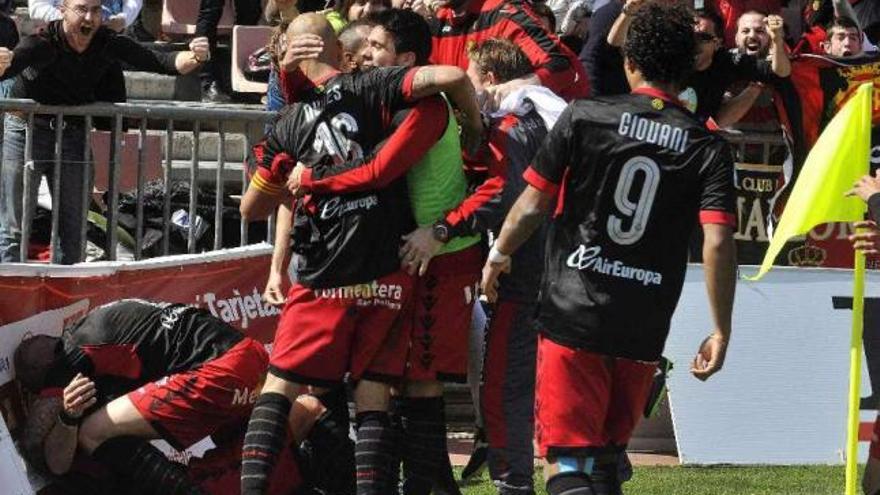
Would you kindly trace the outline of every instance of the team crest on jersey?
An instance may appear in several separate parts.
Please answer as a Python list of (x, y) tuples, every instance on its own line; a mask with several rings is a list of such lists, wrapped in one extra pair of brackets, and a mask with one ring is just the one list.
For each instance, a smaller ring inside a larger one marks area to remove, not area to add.
[(664, 102), (660, 99), (659, 98), (655, 98), (651, 100), (651, 105), (653, 109), (658, 111), (663, 109), (665, 106)]

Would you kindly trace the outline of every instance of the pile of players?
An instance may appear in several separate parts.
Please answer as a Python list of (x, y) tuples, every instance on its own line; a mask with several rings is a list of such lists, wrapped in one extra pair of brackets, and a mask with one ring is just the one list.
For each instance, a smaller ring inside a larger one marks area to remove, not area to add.
[[(442, 382), (467, 380), (470, 325), (482, 293), (493, 308), (481, 396), (492, 477), (500, 493), (534, 494), (532, 438), (547, 462), (545, 477), (549, 494), (621, 494), (620, 457), (643, 410), (682, 286), (691, 232), (701, 224), (708, 296), (714, 328), (700, 345), (690, 371), (703, 380), (721, 369), (729, 340), (735, 281), (733, 159), (729, 147), (675, 98), (692, 69), (697, 43), (690, 9), (649, 0), (634, 11), (622, 53), (632, 94), (567, 103), (558, 96), (585, 97), (585, 79), (565, 63), (567, 51), (551, 46), (513, 42), (501, 33), (465, 43), (464, 30), (481, 28), (487, 17), (452, 18), (439, 36), (413, 11), (392, 9), (347, 27), (338, 37), (322, 14), (301, 14), (290, 23), (282, 83), (288, 104), (259, 146), (241, 211), (247, 219), (265, 218), (283, 204), (292, 211), (292, 287), (287, 293), (270, 356), (262, 347), (204, 311), (186, 306), (126, 300), (96, 309), (56, 338), (36, 337), (21, 344), (15, 360), (19, 379), (39, 396), (33, 405), (24, 446), (30, 460), (60, 475), (80, 462), (97, 461), (129, 493), (239, 493), (426, 494), (457, 489), (442, 480), (448, 468)], [(219, 448), (186, 470), (167, 460), (146, 439), (161, 438), (182, 449), (210, 434)], [(532, 15), (518, 2), (498, 4), (497, 18)], [(465, 64), (431, 65), (441, 51), (466, 53)], [(351, 443), (343, 381), (352, 385), (355, 410)], [(528, 51), (545, 53), (547, 65), (537, 68)]]

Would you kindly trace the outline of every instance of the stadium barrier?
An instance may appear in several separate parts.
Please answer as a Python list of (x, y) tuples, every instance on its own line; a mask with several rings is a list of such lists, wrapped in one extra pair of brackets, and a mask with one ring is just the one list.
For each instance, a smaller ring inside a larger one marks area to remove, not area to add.
[[(214, 250), (224, 246), (223, 217), (225, 152), (227, 129), (244, 128), (246, 159), (251, 160), (251, 148), (254, 132), (262, 132), (262, 126), (271, 119), (271, 113), (260, 110), (190, 104), (149, 103), (145, 102), (112, 104), (103, 103), (78, 106), (59, 106), (41, 105), (31, 100), (9, 99), (0, 101), (0, 112), (18, 112), (27, 122), (27, 129), (24, 156), (25, 163), (21, 253), (21, 260), (28, 259), (29, 243), (36, 201), (32, 196), (30, 184), (34, 180), (33, 137), (35, 117), (52, 118), (50, 124), (55, 133), (54, 180), (53, 198), (59, 198), (61, 193), (59, 180), (63, 161), (62, 140), (66, 117), (82, 118), (84, 122), (83, 146), (87, 173), (83, 174), (83, 209), (88, 212), (96, 157), (94, 124), (97, 119), (110, 119), (107, 221), (107, 258), (115, 261), (118, 238), (118, 209), (120, 193), (120, 175), (128, 164), (123, 159), (125, 144), (125, 122), (133, 120), (138, 123), (136, 159), (133, 164), (136, 181), (137, 210), (134, 240), (134, 260), (140, 260), (144, 229), (143, 200), (145, 180), (145, 160), (148, 149), (148, 122), (164, 124), (164, 166), (162, 171), (164, 188), (162, 255), (169, 255), (170, 203), (171, 170), (173, 165), (175, 128), (191, 129), (192, 133), (189, 177), (190, 191), (188, 219), (196, 219), (198, 202), (198, 181), (200, 165), (200, 135), (203, 124), (215, 124), (218, 133), (215, 187)], [(59, 208), (53, 208), (51, 227), (51, 245), (56, 245), (59, 228)], [(196, 252), (196, 228), (188, 228), (187, 250), (190, 254)], [(239, 234), (241, 246), (248, 244), (248, 230), (242, 221)], [(241, 178), (241, 193), (247, 188), (246, 171), (243, 167)], [(83, 240), (86, 236), (87, 221), (85, 216), (80, 223)], [(273, 230), (270, 225), (267, 239), (271, 241)], [(80, 259), (85, 259), (85, 242)], [(59, 254), (53, 254), (54, 262)]]

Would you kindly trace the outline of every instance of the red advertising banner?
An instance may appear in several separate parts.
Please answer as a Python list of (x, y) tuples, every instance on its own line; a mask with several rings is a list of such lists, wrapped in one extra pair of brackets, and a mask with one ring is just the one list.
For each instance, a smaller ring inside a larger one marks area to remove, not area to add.
[(138, 262), (108, 262), (84, 264), (76, 266), (26, 265), (22, 264), (0, 265), (0, 411), (13, 434), (22, 426), (25, 409), (17, 384), (13, 380), (12, 357), (18, 344), (27, 333), (45, 333), (58, 335), (63, 327), (95, 307), (118, 299), (133, 298), (191, 304), (206, 308), (217, 317), (264, 343), (272, 342), (279, 309), (266, 303), (260, 297), (267, 279), (272, 247), (261, 245), (195, 255), (173, 256)]
[(0, 326), (17, 321), (42, 312), (67, 306), (86, 299), (90, 308), (123, 298), (134, 298), (191, 304), (204, 307), (217, 317), (238, 328), (248, 335), (265, 342), (272, 341), (276, 319), (281, 310), (264, 302), (261, 296), (268, 274), (272, 248), (262, 246), (242, 248), (207, 254), (174, 256), (138, 262), (108, 262), (69, 267), (21, 265), (0, 265)]

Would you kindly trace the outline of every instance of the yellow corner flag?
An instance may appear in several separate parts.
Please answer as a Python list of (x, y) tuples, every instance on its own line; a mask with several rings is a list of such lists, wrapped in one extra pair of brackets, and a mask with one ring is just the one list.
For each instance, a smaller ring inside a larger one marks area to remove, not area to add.
[[(791, 237), (806, 233), (817, 225), (832, 222), (851, 222), (863, 220), (867, 206), (859, 197), (843, 197), (858, 179), (869, 172), (872, 99), (873, 83), (861, 84), (852, 100), (843, 107), (826, 127), (809, 154), (794, 185), (792, 192), (758, 273), (748, 280), (758, 280), (770, 270), (780, 250)], [(853, 307), (851, 332), (846, 457), (845, 495), (856, 495), (860, 385), (863, 321), (865, 260), (864, 253), (856, 251), (854, 261)]]
[(870, 151), (872, 96), (872, 83), (866, 83), (859, 87), (855, 96), (839, 111), (825, 128), (811, 150), (794, 185), (759, 271), (756, 275), (747, 279), (753, 281), (758, 280), (770, 270), (777, 256), (787, 241), (792, 237), (806, 233), (819, 224), (833, 222), (852, 222), (862, 220), (866, 209), (865, 203), (858, 197), (843, 197), (858, 179), (869, 172), (868, 164)]

